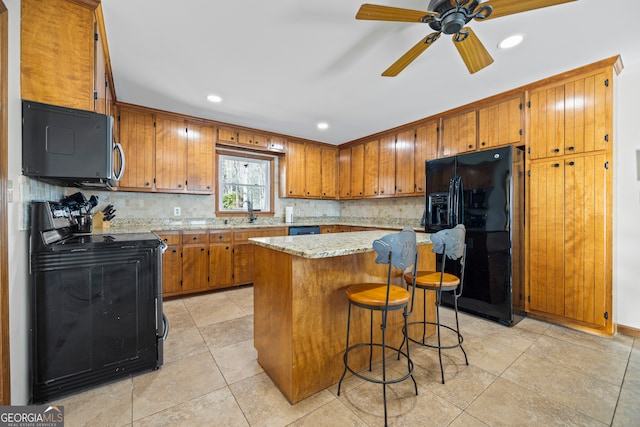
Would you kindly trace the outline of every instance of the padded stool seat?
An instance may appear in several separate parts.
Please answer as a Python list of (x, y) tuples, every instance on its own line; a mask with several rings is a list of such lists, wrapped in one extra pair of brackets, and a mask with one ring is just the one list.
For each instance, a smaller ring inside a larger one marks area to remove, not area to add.
[[(387, 285), (375, 283), (362, 283), (351, 285), (346, 292), (347, 298), (353, 303), (363, 308), (374, 307), (384, 307), (386, 303)], [(408, 304), (411, 295), (406, 289), (392, 284), (389, 289), (389, 302), (388, 300), (389, 309), (396, 307), (400, 308)]]
[[(428, 290), (435, 290), (440, 289), (443, 291), (454, 291), (460, 283), (460, 279), (456, 276), (449, 273), (445, 273), (442, 276), (442, 287), (440, 284), (441, 273), (433, 271), (418, 271), (416, 274), (416, 286), (420, 288), (424, 288)], [(405, 280), (409, 283), (411, 283), (413, 279), (412, 274), (409, 272), (404, 275)]]

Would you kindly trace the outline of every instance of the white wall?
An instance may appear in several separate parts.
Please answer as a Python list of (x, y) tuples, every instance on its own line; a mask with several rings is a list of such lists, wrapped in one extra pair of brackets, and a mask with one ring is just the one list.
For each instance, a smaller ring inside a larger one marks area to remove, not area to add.
[(20, 0), (4, 0), (9, 15), (8, 94), (8, 178), (11, 182), (14, 190), (13, 201), (8, 204), (9, 209), (8, 216), (9, 296), (10, 318), (11, 392), (12, 405), (26, 404), (28, 400), (28, 364), (27, 339), (28, 335), (27, 316), (27, 298), (26, 294), (28, 273), (27, 254), (28, 250), (27, 241), (27, 232), (20, 231), (21, 217), (20, 185), (21, 179), (21, 118), (20, 83)]
[(640, 181), (638, 175), (640, 167), (636, 154), (640, 147), (640, 64), (627, 65), (618, 78), (616, 112), (617, 132), (614, 136), (615, 145), (614, 164), (615, 173), (614, 212), (614, 312), (615, 320), (618, 324), (640, 329)]
[[(615, 183), (614, 280), (615, 322), (640, 330), (640, 296), (638, 244), (640, 244), (640, 182), (637, 178), (636, 150), (640, 150), (640, 64), (626, 67), (619, 78), (617, 89), (617, 132), (615, 136)], [(14, 201), (9, 203), (8, 227), (9, 235), (9, 284), (11, 351), (11, 383), (12, 405), (26, 404), (28, 400), (28, 350), (27, 346), (28, 330), (27, 316), (28, 256), (27, 233), (20, 230), (22, 223), (21, 200), (21, 115), (20, 92), (20, 0), (3, 0), (9, 11), (9, 84), (8, 103), (9, 177), (14, 189)], [(372, 212), (385, 216), (388, 211), (398, 207), (398, 203), (403, 207), (403, 214), (408, 217), (422, 214), (420, 197), (404, 200), (338, 202), (327, 201), (323, 214), (331, 216), (336, 213), (347, 216), (363, 215), (372, 218)], [(292, 202), (305, 214), (317, 211), (319, 201), (287, 200), (282, 198), (278, 210)], [(121, 197), (124, 202), (135, 198), (135, 194), (117, 196), (113, 194), (115, 198)]]

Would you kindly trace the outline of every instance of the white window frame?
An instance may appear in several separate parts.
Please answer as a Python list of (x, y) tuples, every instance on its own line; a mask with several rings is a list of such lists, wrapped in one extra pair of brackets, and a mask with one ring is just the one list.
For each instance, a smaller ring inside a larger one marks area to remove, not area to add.
[(265, 190), (265, 206), (260, 206), (254, 205), (253, 208), (260, 210), (255, 213), (257, 216), (261, 214), (273, 214), (274, 194), (274, 159), (271, 157), (260, 156), (236, 152), (218, 152), (216, 162), (218, 175), (217, 183), (216, 214), (222, 216), (245, 215), (248, 210), (247, 205), (233, 209), (224, 208), (223, 200), (224, 196), (223, 190), (225, 185), (230, 184), (243, 186), (248, 184), (240, 183), (228, 183), (223, 180), (221, 163), (225, 160), (230, 160), (251, 163), (257, 163), (266, 166), (264, 192)]

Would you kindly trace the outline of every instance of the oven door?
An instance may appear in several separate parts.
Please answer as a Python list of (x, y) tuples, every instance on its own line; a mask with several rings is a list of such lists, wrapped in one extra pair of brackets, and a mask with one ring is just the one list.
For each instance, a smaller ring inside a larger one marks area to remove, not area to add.
[(66, 251), (32, 254), (31, 277), (31, 381), (33, 402), (43, 402), (58, 396), (136, 372), (157, 368), (161, 362), (161, 351), (159, 347), (158, 330), (164, 327), (157, 324), (162, 312), (161, 296), (158, 292), (158, 247), (116, 248)]

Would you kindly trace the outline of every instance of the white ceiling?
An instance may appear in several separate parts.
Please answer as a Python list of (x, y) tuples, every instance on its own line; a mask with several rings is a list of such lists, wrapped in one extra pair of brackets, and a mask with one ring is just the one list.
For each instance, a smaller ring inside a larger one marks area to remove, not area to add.
[[(102, 4), (117, 97), (119, 101), (335, 144), (343, 143), (416, 120), (565, 71), (620, 54), (626, 67), (640, 64), (640, 38), (635, 20), (640, 16), (640, 2), (633, 0), (583, 0), (469, 24), (496, 61), (491, 65), (471, 76), (448, 36), (444, 36), (396, 77), (381, 77), (381, 73), (432, 30), (425, 24), (355, 20), (355, 15), (363, 0), (137, 0), (103, 0)], [(512, 50), (501, 51), (495, 46), (501, 39), (514, 33), (526, 33), (524, 44)], [(373, 3), (426, 11), (428, 0), (369, 1)], [(217, 104), (208, 103), (206, 96), (213, 93), (220, 95), (224, 102)], [(318, 121), (328, 121), (330, 128), (321, 132), (315, 127)]]

